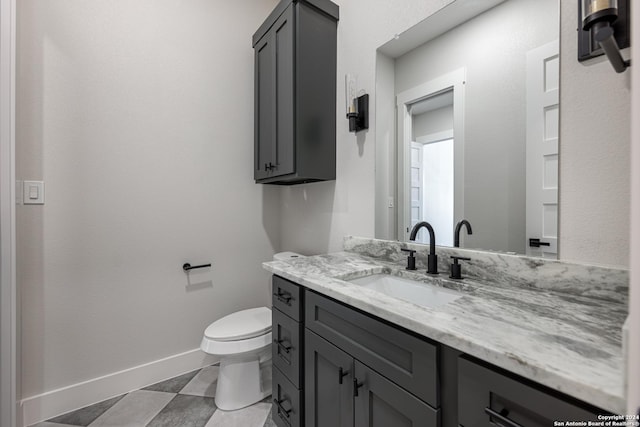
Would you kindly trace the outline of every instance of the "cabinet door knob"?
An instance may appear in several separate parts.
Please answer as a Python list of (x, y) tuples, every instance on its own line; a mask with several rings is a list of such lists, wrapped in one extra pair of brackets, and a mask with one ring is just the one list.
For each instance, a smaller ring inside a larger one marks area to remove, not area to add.
[(280, 349), (281, 348), (285, 353), (289, 353), (292, 347), (289, 345), (284, 344), (285, 340), (275, 340), (274, 338), (274, 343), (276, 343)]
[(363, 382), (359, 382), (357, 378), (354, 378), (353, 382), (354, 388), (354, 397), (357, 397), (359, 394), (357, 390), (365, 384)]
[(282, 404), (283, 403), (288, 399), (277, 400), (279, 399), (274, 398), (273, 401), (276, 405), (278, 409), (278, 414), (280, 415), (284, 414), (287, 418), (291, 417), (289, 415), (290, 411), (291, 413), (293, 408), (287, 410)]
[(290, 301), (293, 299), (291, 293), (278, 290), (278, 292), (273, 294), (279, 301), (289, 306), (291, 306), (291, 305)]
[(349, 374), (349, 373), (348, 369), (346, 372), (341, 366), (339, 369), (339, 384), (343, 384), (343, 378)]

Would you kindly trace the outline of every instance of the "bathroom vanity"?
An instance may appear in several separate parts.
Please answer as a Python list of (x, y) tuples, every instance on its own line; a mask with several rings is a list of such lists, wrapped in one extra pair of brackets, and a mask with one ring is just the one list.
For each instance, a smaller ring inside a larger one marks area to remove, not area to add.
[[(408, 245), (370, 239), (346, 238), (345, 252), (263, 264), (273, 275), (273, 418), (278, 426), (465, 426), (550, 426), (555, 421), (597, 420), (597, 415), (624, 412), (622, 357), (620, 330), (627, 312), (624, 302), (626, 272), (505, 255), (438, 248), (443, 265), (449, 252), (462, 252), (472, 258), (463, 281), (449, 280), (443, 275), (430, 278), (422, 271), (406, 272), (400, 248)], [(460, 295), (433, 307), (384, 291), (356, 284), (352, 279), (381, 273), (406, 278)], [(527, 263), (528, 269), (519, 268), (521, 278), (489, 277), (504, 267), (521, 267)], [(526, 275), (537, 269), (537, 280)], [(418, 266), (425, 260), (418, 252)]]

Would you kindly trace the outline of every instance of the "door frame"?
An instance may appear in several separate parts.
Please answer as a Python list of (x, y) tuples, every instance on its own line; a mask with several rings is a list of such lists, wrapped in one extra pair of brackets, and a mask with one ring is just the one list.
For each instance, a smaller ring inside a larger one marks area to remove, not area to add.
[(16, 0), (0, 0), (0, 326), (0, 426), (16, 426), (17, 401), (16, 396), (16, 358), (17, 338), (16, 267), (15, 180), (15, 63), (16, 41)]
[(397, 195), (398, 199), (397, 234), (398, 241), (407, 241), (409, 233), (407, 229), (410, 225), (410, 197), (406, 197), (410, 181), (410, 146), (412, 138), (412, 117), (410, 113), (410, 105), (441, 93), (453, 90), (454, 103), (453, 108), (454, 158), (454, 218), (464, 218), (464, 111), (466, 69), (462, 67), (453, 71), (400, 93), (396, 96), (397, 118)]

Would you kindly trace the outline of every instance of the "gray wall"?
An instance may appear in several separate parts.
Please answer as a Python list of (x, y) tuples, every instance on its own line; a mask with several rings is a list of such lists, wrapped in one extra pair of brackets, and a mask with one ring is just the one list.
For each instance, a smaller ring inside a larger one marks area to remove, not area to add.
[(526, 67), (526, 52), (558, 38), (558, 6), (556, 0), (513, 0), (503, 3), (466, 23), (396, 59), (396, 94), (464, 66), (466, 73), (464, 116), (465, 130), (464, 153), (464, 215), (473, 225), (474, 234), (465, 238), (465, 247), (525, 253), (525, 191)]
[[(559, 176), (560, 183), (559, 208), (560, 255), (562, 259), (625, 266), (629, 265), (630, 179), (630, 80), (631, 72), (616, 74), (604, 57), (581, 63), (577, 62), (577, 45), (575, 31), (577, 16), (575, 4), (562, 1), (561, 6), (562, 27), (561, 40), (561, 81)], [(627, 58), (629, 52), (622, 52)]]
[[(235, 310), (270, 304), (269, 274), (260, 267), (279, 247), (279, 190), (253, 183), (253, 65), (252, 34), (276, 4), (276, 0), (223, 1), (219, 0), (142, 0), (134, 1), (22, 0), (18, 2), (17, 179), (44, 179), (47, 185), (45, 206), (18, 206), (18, 276), (22, 325), (22, 396), (27, 397), (198, 348), (205, 327), (214, 320)], [(185, 261), (214, 264), (212, 270), (190, 274), (190, 282), (180, 268)]]
[(432, 134), (449, 130), (453, 130), (453, 106), (448, 106), (416, 115), (412, 117), (412, 140), (415, 141), (420, 137)]

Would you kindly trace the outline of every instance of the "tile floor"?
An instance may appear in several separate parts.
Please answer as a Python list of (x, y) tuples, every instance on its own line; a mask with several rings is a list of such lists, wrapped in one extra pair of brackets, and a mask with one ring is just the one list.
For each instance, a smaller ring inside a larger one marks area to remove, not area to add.
[(276, 427), (271, 418), (271, 402), (270, 397), (249, 407), (237, 411), (225, 412), (216, 408), (214, 400), (218, 370), (218, 366), (213, 365), (125, 394), (51, 419), (35, 425), (34, 427), (203, 427)]

